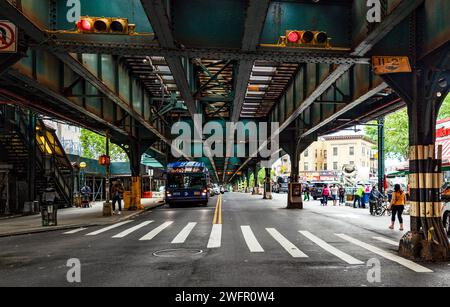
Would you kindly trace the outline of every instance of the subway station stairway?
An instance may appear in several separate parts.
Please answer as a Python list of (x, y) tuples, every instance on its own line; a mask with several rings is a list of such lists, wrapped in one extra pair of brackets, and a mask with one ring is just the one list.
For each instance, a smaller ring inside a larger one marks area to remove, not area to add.
[[(30, 179), (28, 171), (35, 163), (35, 170), (34, 179), (36, 195), (36, 200), (39, 200), (43, 192), (49, 187), (53, 187), (56, 191), (58, 195), (58, 205), (61, 207), (67, 207), (72, 206), (73, 200), (73, 167), (56, 135), (54, 130), (46, 126), (42, 120), (38, 119), (33, 123), (24, 111), (18, 107), (13, 107), (4, 105), (0, 107), (0, 146), (1, 150), (0, 157), (2, 163), (12, 165), (12, 172), (16, 180), (28, 182)], [(35, 133), (31, 133), (30, 123), (36, 129)], [(32, 134), (35, 134), (35, 140), (30, 139)], [(23, 208), (23, 204), (18, 204), (17, 208)], [(35, 146), (32, 145), (34, 140)]]

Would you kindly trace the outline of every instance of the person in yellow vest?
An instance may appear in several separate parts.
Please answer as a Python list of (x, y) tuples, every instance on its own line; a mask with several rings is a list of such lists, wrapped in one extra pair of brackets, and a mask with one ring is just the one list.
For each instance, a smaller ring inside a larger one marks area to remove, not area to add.
[(392, 210), (392, 216), (390, 229), (394, 229), (394, 228), (396, 217), (397, 214), (400, 225), (400, 231), (404, 231), (403, 224), (403, 220), (402, 215), (405, 207), (406, 201), (406, 195), (399, 184), (395, 184), (394, 191), (392, 197), (390, 209)]

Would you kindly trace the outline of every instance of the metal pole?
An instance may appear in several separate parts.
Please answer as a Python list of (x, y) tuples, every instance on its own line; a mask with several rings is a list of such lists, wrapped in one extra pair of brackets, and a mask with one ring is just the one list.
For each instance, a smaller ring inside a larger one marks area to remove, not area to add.
[[(106, 198), (106, 202), (109, 203), (110, 201), (110, 195), (109, 191), (110, 185), (110, 165), (108, 164), (104, 167), (106, 167), (106, 175), (105, 186)], [(106, 154), (109, 158), (110, 153), (109, 150), (109, 134), (107, 131), (106, 136)]]
[(385, 134), (384, 125), (385, 119), (383, 118), (379, 118), (378, 121), (378, 182), (379, 192), (384, 193), (384, 187), (385, 167)]
[[(112, 216), (113, 212), (112, 211), (112, 204), (110, 200), (110, 188), (109, 190), (110, 184), (110, 166), (108, 162), (106, 166), (105, 164), (106, 173), (105, 180), (105, 188), (106, 200), (103, 207), (103, 216)], [(109, 158), (109, 140), (110, 136), (108, 130), (106, 133), (106, 154)]]

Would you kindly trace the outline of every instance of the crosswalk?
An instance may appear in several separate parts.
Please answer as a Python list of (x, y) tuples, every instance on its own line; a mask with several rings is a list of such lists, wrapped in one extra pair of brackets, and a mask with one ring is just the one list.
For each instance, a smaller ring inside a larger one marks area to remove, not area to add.
[[(388, 238), (378, 236), (372, 237), (371, 244), (360, 239), (346, 234), (338, 233), (333, 234), (333, 239), (323, 238), (324, 234), (317, 235), (305, 230), (299, 230), (294, 233), (282, 233), (274, 227), (265, 228), (265, 233), (255, 233), (251, 225), (242, 225), (239, 230), (241, 235), (240, 239), (244, 241), (249, 253), (254, 254), (266, 253), (264, 246), (278, 246), (286, 256), (298, 259), (306, 258), (313, 258), (318, 255), (311, 254), (311, 243), (317, 250), (321, 250), (334, 257), (338, 261), (351, 265), (364, 265), (368, 259), (360, 259), (362, 250), (395, 263), (417, 273), (430, 273), (434, 271), (392, 253), (392, 246), (398, 247), (398, 243)], [(173, 221), (161, 221), (157, 222), (153, 220), (143, 221), (135, 225), (134, 221), (129, 220), (101, 228), (88, 233), (88, 228), (80, 228), (64, 232), (64, 236), (80, 235), (88, 237), (107, 236), (115, 240), (131, 237), (135, 238), (139, 237), (138, 241), (150, 241), (165, 231), (171, 234), (177, 233), (168, 243), (181, 245), (189, 242), (189, 238), (194, 237), (193, 233), (199, 225), (197, 222), (190, 222), (185, 225), (178, 225)], [(221, 249), (223, 240), (222, 232), (229, 229), (223, 229), (223, 224), (213, 224), (206, 247), (210, 249)], [(355, 248), (359, 249), (358, 255), (351, 255), (341, 249), (344, 244), (349, 244), (352, 248), (345, 249), (354, 252)], [(376, 242), (383, 247), (375, 246), (372, 242)], [(267, 238), (271, 238), (272, 243), (267, 243)], [(340, 239), (339, 244), (335, 244), (336, 239)], [(292, 242), (293, 234), (297, 240)], [(302, 246), (310, 246), (304, 250)], [(254, 228), (260, 230), (259, 226)]]

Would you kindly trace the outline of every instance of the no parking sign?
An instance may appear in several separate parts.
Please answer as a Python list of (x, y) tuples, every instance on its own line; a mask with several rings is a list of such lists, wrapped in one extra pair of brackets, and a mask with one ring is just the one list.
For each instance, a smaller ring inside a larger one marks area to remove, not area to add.
[(0, 20), (0, 53), (13, 53), (17, 52), (17, 27), (12, 23), (8, 21), (4, 20)]

